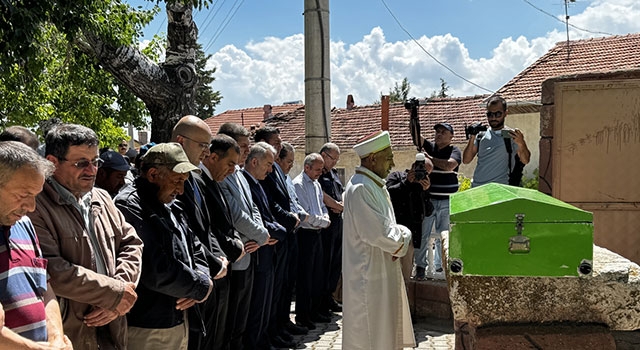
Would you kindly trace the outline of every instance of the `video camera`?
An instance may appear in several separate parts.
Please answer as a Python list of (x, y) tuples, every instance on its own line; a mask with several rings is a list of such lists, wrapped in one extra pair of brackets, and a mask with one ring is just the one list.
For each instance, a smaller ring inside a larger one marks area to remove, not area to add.
[(480, 132), (482, 132), (487, 131), (488, 127), (480, 122), (477, 123), (474, 123), (470, 125), (465, 125), (464, 130), (465, 132), (465, 136), (467, 140), (470, 138), (470, 135), (476, 135)]
[(409, 110), (412, 110), (418, 107), (419, 105), (420, 104), (418, 99), (414, 97), (409, 99), (404, 102), (404, 107)]

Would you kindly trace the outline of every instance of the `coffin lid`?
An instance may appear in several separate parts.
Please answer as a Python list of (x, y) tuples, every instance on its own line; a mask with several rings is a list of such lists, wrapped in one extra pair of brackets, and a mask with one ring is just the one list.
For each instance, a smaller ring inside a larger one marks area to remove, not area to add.
[(525, 214), (524, 222), (574, 222), (593, 223), (593, 213), (581, 209), (535, 190), (493, 183), (491, 183), (450, 195), (450, 218), (452, 223), (471, 222), (515, 222), (515, 214)]

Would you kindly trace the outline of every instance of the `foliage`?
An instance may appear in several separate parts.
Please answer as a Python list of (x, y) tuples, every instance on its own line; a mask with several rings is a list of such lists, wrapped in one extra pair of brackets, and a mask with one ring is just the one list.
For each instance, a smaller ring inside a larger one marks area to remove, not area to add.
[(467, 190), (471, 188), (471, 178), (466, 177), (461, 173), (459, 173), (458, 176), (459, 185), (459, 189), (458, 192), (461, 192)]
[[(522, 187), (530, 189), (538, 190), (539, 178), (539, 170), (537, 167), (533, 172), (532, 177), (523, 176), (522, 183)], [(471, 188), (471, 178), (466, 177), (461, 173), (458, 174), (459, 188), (458, 192), (460, 192)]]
[(522, 183), (522, 187), (531, 189), (538, 190), (539, 180), (539, 169), (537, 168), (533, 171), (533, 175), (534, 176), (530, 177), (523, 176)]
[(197, 116), (201, 119), (206, 119), (212, 116), (215, 112), (215, 108), (221, 101), (222, 97), (219, 91), (214, 91), (211, 85), (215, 79), (213, 76), (216, 70), (215, 66), (213, 69), (207, 70), (206, 67), (207, 62), (212, 55), (206, 55), (202, 49), (202, 45), (199, 44), (196, 53), (196, 68), (198, 75), (198, 86), (196, 100)]
[[(155, 4), (149, 11), (133, 7), (118, 0), (76, 0), (72, 1), (50, 0), (0, 0), (0, 93), (3, 98), (0, 102), (0, 126), (23, 125), (41, 134), (40, 123), (55, 118), (62, 121), (83, 124), (93, 129), (98, 133), (103, 146), (114, 146), (125, 134), (121, 128), (130, 123), (137, 127), (145, 125), (149, 115), (144, 103), (125, 86), (100, 66), (94, 57), (88, 56), (78, 48), (87, 46), (85, 35), (90, 34), (113, 46), (136, 46), (144, 28), (161, 9)], [(197, 67), (201, 84), (197, 102), (199, 115), (210, 117), (221, 98), (220, 93), (210, 88), (215, 69), (205, 70), (206, 58), (202, 52)], [(163, 39), (157, 37), (142, 51), (155, 62), (159, 61), (166, 43)], [(209, 6), (210, 0), (166, 0), (167, 4), (179, 2), (190, 4), (198, 9)]]
[(61, 33), (53, 25), (45, 25), (40, 33), (39, 42), (40, 53), (30, 59), (38, 61), (35, 65), (43, 67), (39, 72), (27, 71), (25, 67), (17, 63), (4, 66), (0, 73), (0, 93), (4, 98), (0, 100), (1, 126), (20, 125), (34, 129), (37, 133), (41, 134), (37, 127), (39, 122), (53, 118), (57, 118), (64, 122), (77, 123), (91, 128), (97, 132), (103, 144), (111, 146), (116, 144), (125, 134), (121, 127), (129, 122), (141, 126), (145, 108), (143, 103), (122, 86), (108, 73), (100, 68), (92, 58), (82, 53), (74, 46), (69, 44)]
[(440, 98), (450, 97), (453, 95), (447, 94), (447, 93), (449, 89), (450, 88), (446, 82), (443, 78), (440, 78), (440, 90), (436, 92), (435, 89), (432, 93), (430, 97), (435, 99), (435, 97)]
[[(395, 83), (393, 88), (389, 90), (389, 103), (401, 102), (405, 101), (408, 97), (411, 87), (406, 76), (399, 85), (398, 82)], [(380, 104), (380, 100), (378, 100), (373, 103), (376, 104)], [(382, 92), (380, 96), (383, 96)]]

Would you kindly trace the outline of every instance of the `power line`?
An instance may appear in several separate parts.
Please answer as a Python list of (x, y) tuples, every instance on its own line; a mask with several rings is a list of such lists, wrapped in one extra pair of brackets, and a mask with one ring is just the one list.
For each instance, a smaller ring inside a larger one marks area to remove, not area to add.
[(244, 1), (244, 0), (239, 1), (241, 2), (236, 1), (237, 6), (236, 7), (231, 9), (227, 14), (227, 15), (223, 20), (221, 26), (210, 41), (207, 46), (204, 50), (205, 53), (222, 33), (226, 27), (234, 17), (238, 10), (242, 5)]
[(449, 71), (457, 77), (468, 83), (481, 89), (491, 93), (496, 93), (492, 90), (488, 89), (473, 82), (467, 79), (461, 75), (456, 72), (445, 64), (441, 62), (424, 48), (405, 28), (393, 13), (384, 0), (380, 0), (401, 29), (410, 37), (412, 41), (416, 44), (430, 57), (437, 63)]
[[(203, 23), (206, 22), (206, 23), (199, 32), (206, 32), (206, 31), (217, 15), (222, 7), (223, 7), (226, 0), (222, 0), (217, 2), (213, 5)], [(213, 17), (207, 22), (207, 21), (212, 13), (213, 13)], [(215, 7), (219, 4), (221, 5), (217, 7), (217, 8)]]
[[(537, 10), (546, 15), (549, 16), (562, 23), (565, 24), (565, 21), (562, 20), (556, 16), (536, 6), (529, 1), (527, 0), (522, 0), (526, 3)], [(587, 32), (593, 34), (601, 34), (611, 36), (615, 34), (605, 32), (593, 31), (573, 25), (574, 24), (568, 24), (568, 26), (581, 31)]]

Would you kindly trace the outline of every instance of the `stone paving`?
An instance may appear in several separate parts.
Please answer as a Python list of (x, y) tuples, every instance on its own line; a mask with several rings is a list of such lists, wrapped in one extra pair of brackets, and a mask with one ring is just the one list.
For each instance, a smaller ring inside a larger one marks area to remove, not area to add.
[[(417, 347), (413, 349), (425, 350), (430, 349), (439, 350), (454, 349), (455, 337), (453, 333), (453, 321), (449, 320), (420, 319), (414, 325), (414, 330), (417, 340)], [(299, 336), (294, 336), (294, 341), (297, 345), (296, 349), (333, 350), (342, 349), (342, 334), (341, 330), (342, 322), (342, 318), (341, 313), (336, 313), (332, 318), (331, 323), (317, 323), (315, 330), (310, 331), (307, 335)]]

